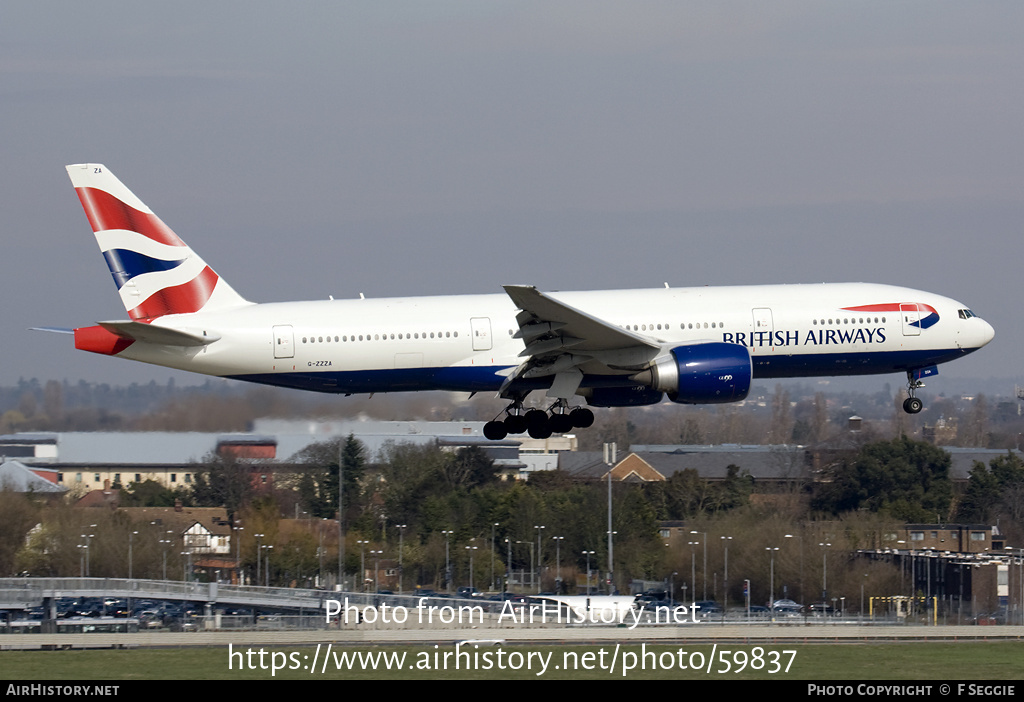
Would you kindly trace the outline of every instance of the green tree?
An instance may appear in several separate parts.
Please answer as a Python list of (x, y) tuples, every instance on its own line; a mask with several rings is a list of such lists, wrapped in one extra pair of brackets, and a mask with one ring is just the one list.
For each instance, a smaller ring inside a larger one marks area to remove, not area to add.
[(40, 517), (40, 507), (28, 496), (5, 489), (0, 491), (0, 577), (8, 577), (16, 575), (16, 555), (23, 545), (31, 529), (37, 524)]
[(248, 504), (256, 493), (254, 482), (256, 478), (252, 465), (229, 455), (225, 456), (212, 453), (193, 471), (194, 481), (193, 496), (198, 506), (223, 506), (227, 509), (231, 522), (234, 514)]
[(442, 465), (442, 473), (447, 484), (453, 488), (469, 488), (483, 485), (496, 479), (497, 471), (493, 462), (480, 447), (472, 446), (460, 449)]
[(832, 470), (831, 481), (820, 484), (811, 505), (816, 509), (834, 514), (863, 509), (874, 512), (883, 512), (905, 521), (931, 522), (948, 518), (952, 495), (952, 484), (949, 474), (951, 459), (949, 454), (927, 443), (913, 441), (905, 437), (867, 444), (855, 456), (843, 460)]
[(167, 507), (174, 506), (177, 500), (181, 500), (182, 504), (186, 506), (192, 505), (194, 500), (193, 494), (184, 487), (179, 487), (173, 490), (154, 480), (148, 479), (138, 483), (130, 483), (128, 487), (121, 491), (120, 504), (125, 507)]
[(957, 513), (957, 519), (964, 522), (981, 523), (989, 522), (989, 513), (999, 500), (999, 482), (995, 475), (980, 461), (975, 461), (972, 468), (967, 486), (959, 502)]
[(988, 466), (976, 461), (971, 471), (968, 484), (961, 498), (957, 513), (959, 519), (970, 522), (991, 523), (998, 517), (1006, 517), (1019, 528), (1024, 520), (1024, 461), (1017, 455), (1009, 452), (991, 460)]

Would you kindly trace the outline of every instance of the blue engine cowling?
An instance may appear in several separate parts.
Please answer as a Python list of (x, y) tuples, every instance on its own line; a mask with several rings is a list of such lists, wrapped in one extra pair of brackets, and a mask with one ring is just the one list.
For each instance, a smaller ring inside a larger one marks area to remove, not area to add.
[(742, 345), (720, 342), (708, 342), (676, 347), (670, 350), (670, 355), (657, 360), (649, 371), (650, 386), (655, 390), (665, 392), (670, 400), (677, 403), (696, 404), (728, 403), (745, 399), (749, 392), (752, 376), (752, 363), (748, 349)]

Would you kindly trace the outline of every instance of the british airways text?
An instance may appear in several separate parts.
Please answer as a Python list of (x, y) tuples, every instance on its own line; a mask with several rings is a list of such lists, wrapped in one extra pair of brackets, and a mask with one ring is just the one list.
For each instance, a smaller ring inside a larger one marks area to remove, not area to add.
[(872, 328), (843, 329), (829, 329), (809, 330), (800, 343), (800, 331), (787, 331), (727, 332), (723, 333), (723, 342), (742, 345), (749, 348), (760, 347), (774, 347), (795, 346), (884, 343), (886, 339), (883, 327)]

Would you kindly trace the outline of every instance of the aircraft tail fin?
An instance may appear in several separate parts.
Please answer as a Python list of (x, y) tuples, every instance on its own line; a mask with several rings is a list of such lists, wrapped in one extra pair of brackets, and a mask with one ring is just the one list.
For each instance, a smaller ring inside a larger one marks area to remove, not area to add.
[(131, 320), (146, 321), (166, 315), (209, 311), (249, 304), (222, 279), (140, 200), (102, 164), (75, 164), (66, 167)]

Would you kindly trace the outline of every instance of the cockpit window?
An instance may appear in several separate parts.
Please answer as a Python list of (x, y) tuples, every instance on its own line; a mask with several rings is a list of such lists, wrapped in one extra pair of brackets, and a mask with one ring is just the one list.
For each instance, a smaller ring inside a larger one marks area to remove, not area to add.
[(978, 316), (969, 309), (958, 309), (958, 314), (961, 319), (969, 319)]

